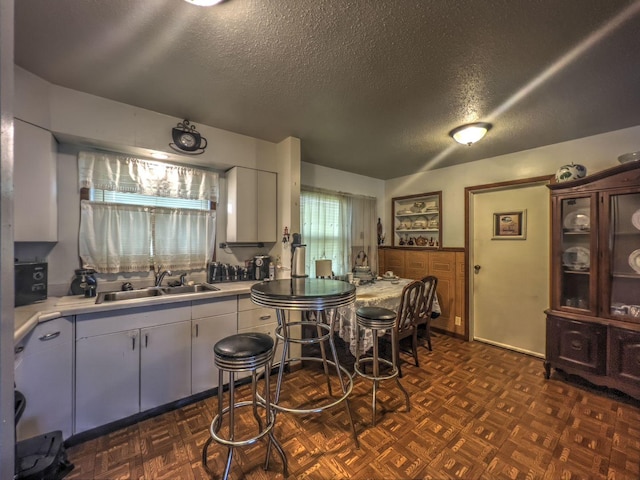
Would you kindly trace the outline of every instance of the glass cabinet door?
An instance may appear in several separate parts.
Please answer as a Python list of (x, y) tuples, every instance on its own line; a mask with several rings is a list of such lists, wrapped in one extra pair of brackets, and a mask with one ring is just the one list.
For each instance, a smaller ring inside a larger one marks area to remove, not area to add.
[(629, 193), (625, 194), (610, 194), (603, 204), (608, 205), (609, 211), (608, 259), (605, 260), (605, 277), (609, 283), (605, 288), (605, 309), (604, 314), (611, 317), (640, 323), (640, 193)]
[(564, 309), (596, 312), (596, 298), (591, 293), (596, 291), (592, 286), (597, 268), (596, 241), (597, 228), (594, 212), (595, 198), (591, 196), (573, 198), (562, 198), (560, 206), (560, 216), (558, 220), (562, 222), (560, 237), (560, 254), (561, 254), (559, 307)]

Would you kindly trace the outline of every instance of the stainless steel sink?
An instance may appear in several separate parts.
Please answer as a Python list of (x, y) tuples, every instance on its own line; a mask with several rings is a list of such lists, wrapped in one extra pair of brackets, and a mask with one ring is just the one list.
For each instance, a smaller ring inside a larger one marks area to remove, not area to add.
[(188, 285), (184, 285), (173, 287), (163, 287), (163, 291), (167, 294), (176, 294), (195, 293), (213, 291), (219, 291), (219, 289), (212, 285), (204, 283), (200, 284)]
[(134, 290), (122, 291), (100, 292), (97, 297), (96, 304), (107, 302), (128, 300), (154, 297), (164, 295), (175, 295), (213, 291), (218, 291), (219, 289), (210, 284), (202, 283), (203, 284), (186, 285), (171, 287), (152, 287)]
[(153, 297), (166, 294), (162, 289), (153, 287), (154, 288), (148, 288), (135, 290), (103, 292), (98, 293), (96, 301), (97, 304), (105, 302), (127, 300)]

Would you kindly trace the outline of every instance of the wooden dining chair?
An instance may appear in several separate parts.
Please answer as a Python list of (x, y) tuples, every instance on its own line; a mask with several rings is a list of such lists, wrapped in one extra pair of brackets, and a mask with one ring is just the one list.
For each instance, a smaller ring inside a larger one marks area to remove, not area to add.
[[(412, 353), (416, 367), (419, 367), (419, 363), (417, 351), (418, 344), (417, 339), (417, 323), (422, 305), (423, 297), (424, 283), (416, 280), (406, 285), (403, 289), (401, 296), (399, 307), (396, 313), (396, 319), (394, 327), (396, 331), (395, 339), (396, 345), (395, 344), (396, 361), (399, 377), (402, 377), (400, 357), (400, 344), (403, 339), (411, 337)], [(387, 342), (392, 342), (390, 331), (380, 338)]]
[(430, 328), (434, 298), (435, 298), (438, 281), (437, 277), (433, 276), (426, 276), (420, 281), (424, 284), (423, 299), (422, 306), (418, 317), (417, 324), (418, 330), (423, 324), (425, 327), (425, 336), (427, 340), (427, 345), (429, 350), (432, 351), (432, 347), (430, 333)]

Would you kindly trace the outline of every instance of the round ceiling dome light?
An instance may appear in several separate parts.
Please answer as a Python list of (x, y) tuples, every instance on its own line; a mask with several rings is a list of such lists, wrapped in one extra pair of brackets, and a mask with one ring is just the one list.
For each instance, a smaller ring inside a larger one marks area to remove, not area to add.
[(463, 145), (469, 146), (483, 138), (492, 127), (492, 124), (484, 122), (476, 122), (473, 123), (462, 125), (450, 131), (449, 134), (455, 141)]
[(186, 2), (199, 6), (210, 6), (215, 5), (222, 2), (224, 0), (185, 0)]

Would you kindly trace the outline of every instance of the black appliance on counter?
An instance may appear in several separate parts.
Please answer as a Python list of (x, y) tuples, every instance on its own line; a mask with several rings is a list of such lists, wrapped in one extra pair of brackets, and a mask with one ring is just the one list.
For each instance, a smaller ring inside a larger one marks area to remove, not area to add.
[(15, 306), (27, 305), (47, 299), (47, 280), (48, 264), (43, 262), (16, 262), (14, 266), (15, 276)]
[[(218, 262), (210, 262), (207, 266), (207, 283), (229, 282), (253, 280), (253, 267), (236, 265), (225, 264)], [(253, 261), (250, 261), (251, 265), (253, 265)]]
[(269, 279), (269, 268), (271, 261), (270, 256), (266, 255), (256, 255), (253, 260), (255, 269), (255, 275), (254, 279), (263, 281)]

